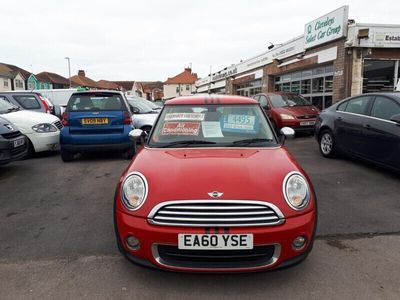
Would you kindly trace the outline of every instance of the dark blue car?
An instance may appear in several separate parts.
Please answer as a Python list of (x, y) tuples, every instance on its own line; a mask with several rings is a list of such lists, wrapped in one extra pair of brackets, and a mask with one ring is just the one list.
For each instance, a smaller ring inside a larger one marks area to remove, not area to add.
[(73, 160), (75, 154), (81, 152), (112, 150), (120, 150), (129, 160), (135, 153), (135, 144), (129, 138), (129, 133), (133, 128), (130, 109), (124, 96), (121, 92), (113, 91), (86, 91), (75, 93), (71, 95), (66, 110), (63, 115), (63, 123), (64, 127), (61, 131), (60, 137), (61, 153), (62, 161), (67, 162)]

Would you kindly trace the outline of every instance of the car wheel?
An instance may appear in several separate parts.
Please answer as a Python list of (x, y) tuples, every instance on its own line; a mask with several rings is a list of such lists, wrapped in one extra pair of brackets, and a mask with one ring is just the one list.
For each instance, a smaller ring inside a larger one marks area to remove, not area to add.
[(61, 148), (60, 152), (62, 160), (64, 161), (62, 162), (69, 162), (73, 160), (74, 158), (74, 153)]
[(319, 147), (321, 154), (325, 157), (331, 158), (336, 156), (336, 146), (332, 131), (330, 130), (325, 130), (320, 134), (319, 139)]

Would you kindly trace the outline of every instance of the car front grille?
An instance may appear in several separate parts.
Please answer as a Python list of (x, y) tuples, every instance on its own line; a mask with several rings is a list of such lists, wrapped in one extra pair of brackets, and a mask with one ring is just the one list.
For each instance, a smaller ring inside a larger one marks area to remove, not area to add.
[(181, 268), (202, 269), (223, 269), (246, 268), (252, 268), (271, 265), (279, 258), (281, 246), (277, 244), (271, 245), (256, 246), (252, 249), (248, 250), (180, 250), (177, 246), (167, 245), (153, 245), (152, 249), (154, 258), (161, 264), (163, 265)]
[(274, 205), (270, 203), (260, 201), (240, 200), (183, 200), (179, 201), (172, 201), (164, 202), (156, 206), (149, 214), (148, 220), (151, 224), (173, 226), (206, 227), (232, 227), (255, 226), (264, 226), (280, 224), (284, 222), (284, 217), (280, 210)]
[(13, 139), (18, 137), (22, 135), (21, 134), (19, 131), (13, 131), (15, 132), (5, 133), (1, 135), (6, 139)]
[(317, 115), (304, 115), (302, 116), (297, 116), (297, 119), (306, 120), (313, 119), (317, 118)]
[(13, 157), (18, 155), (22, 153), (26, 150), (27, 146), (26, 142), (25, 144), (20, 146), (16, 148), (11, 149), (11, 156)]
[(53, 123), (60, 131), (63, 127), (63, 126), (61, 122), (62, 121), (57, 121)]

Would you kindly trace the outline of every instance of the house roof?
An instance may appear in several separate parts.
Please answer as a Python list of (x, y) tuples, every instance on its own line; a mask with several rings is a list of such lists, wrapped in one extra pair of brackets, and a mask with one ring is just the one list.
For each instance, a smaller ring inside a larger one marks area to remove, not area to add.
[(15, 72), (13, 72), (10, 68), (9, 69), (6, 65), (0, 64), (0, 76), (9, 78), (13, 78)]
[(133, 84), (134, 86), (135, 81), (112, 81), (110, 82), (115, 83), (118, 87), (119, 88), (120, 88), (125, 91), (132, 90), (133, 88)]
[(13, 71), (15, 75), (14, 74), (14, 78), (18, 72), (23, 76), (26, 81), (29, 77), (31, 73), (25, 70), (14, 65), (2, 63), (0, 63), (0, 65), (3, 65), (7, 67)]
[(154, 89), (158, 89), (163, 90), (163, 83), (160, 81), (154, 81), (150, 82), (140, 82), (140, 83), (142, 86), (144, 92), (147, 93), (151, 93)]
[(47, 82), (55, 84), (68, 85), (69, 85), (69, 80), (66, 78), (62, 76), (55, 73), (47, 72), (46, 71), (35, 75), (38, 80), (42, 82)]
[(171, 78), (169, 78), (163, 83), (166, 84), (194, 84), (195, 82), (198, 78), (196, 73), (192, 73), (192, 72), (191, 68), (185, 68), (183, 72)]
[(97, 82), (97, 87), (102, 89), (113, 90), (118, 90), (119, 88), (119, 86), (115, 83), (110, 81), (104, 80), (100, 80), (98, 81)]
[(98, 87), (96, 82), (93, 80), (85, 76), (80, 75), (76, 75), (71, 77), (71, 81), (75, 84), (79, 86), (92, 88), (96, 88)]

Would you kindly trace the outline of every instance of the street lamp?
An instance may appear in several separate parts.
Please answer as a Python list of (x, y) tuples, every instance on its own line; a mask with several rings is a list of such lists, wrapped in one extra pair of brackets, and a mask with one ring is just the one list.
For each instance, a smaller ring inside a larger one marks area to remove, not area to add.
[(68, 60), (69, 77), (69, 88), (71, 88), (71, 77), (70, 62), (70, 58), (68, 57), (66, 57), (64, 58)]

